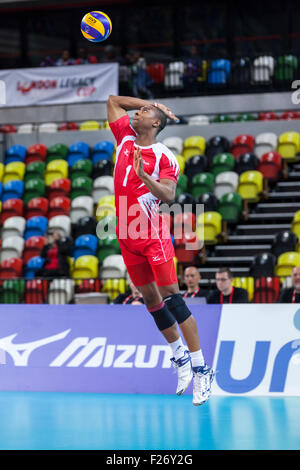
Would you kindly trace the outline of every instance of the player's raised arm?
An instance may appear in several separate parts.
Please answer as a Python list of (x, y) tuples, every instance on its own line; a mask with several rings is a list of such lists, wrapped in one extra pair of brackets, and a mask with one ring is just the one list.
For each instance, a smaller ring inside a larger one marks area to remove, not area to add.
[(126, 96), (120, 96), (110, 95), (107, 102), (107, 106), (108, 122), (110, 123), (115, 121), (125, 115), (127, 111), (141, 108), (148, 105), (156, 106), (162, 110), (170, 119), (177, 120), (177, 117), (172, 113), (168, 107), (160, 103), (155, 103), (145, 100), (138, 98)]

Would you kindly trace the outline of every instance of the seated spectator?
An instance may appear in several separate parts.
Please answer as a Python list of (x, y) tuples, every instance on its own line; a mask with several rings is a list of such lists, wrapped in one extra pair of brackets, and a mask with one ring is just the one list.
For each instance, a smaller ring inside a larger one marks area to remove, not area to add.
[(198, 270), (195, 266), (190, 266), (185, 269), (184, 274), (184, 281), (187, 287), (187, 289), (184, 294), (181, 295), (185, 298), (204, 297), (208, 296), (207, 295), (207, 291), (199, 286), (199, 281), (201, 280), (201, 276)]
[(56, 64), (55, 60), (53, 60), (50, 56), (46, 56), (42, 62), (40, 63), (40, 67), (56, 66)]
[(207, 299), (207, 303), (211, 304), (240, 303), (248, 303), (248, 293), (245, 289), (232, 286), (233, 280), (233, 275), (229, 268), (220, 268), (216, 274), (216, 282), (217, 288), (208, 294)]
[(137, 287), (131, 282), (130, 282), (129, 286), (130, 288), (126, 293), (122, 294), (120, 294), (114, 299), (113, 304), (125, 304), (140, 305), (144, 304), (143, 298), (141, 293)]
[(293, 268), (292, 275), (292, 283), (293, 287), (284, 289), (282, 291), (279, 298), (279, 303), (300, 303), (300, 266), (298, 266)]
[(90, 55), (88, 55), (88, 52), (86, 48), (79, 48), (78, 53), (78, 57), (75, 59), (74, 64), (75, 65), (82, 65), (87, 64), (98, 63), (98, 59), (94, 56)]
[(70, 269), (68, 260), (69, 252), (69, 245), (61, 242), (61, 236), (59, 232), (54, 230), (48, 230), (45, 239), (45, 244), (41, 252), (40, 256), (45, 259), (44, 267), (36, 272), (35, 277), (49, 278), (53, 278), (70, 277)]
[(135, 97), (147, 99), (153, 99), (152, 93), (149, 89), (153, 82), (150, 76), (146, 70), (146, 62), (144, 58), (139, 50), (131, 50), (127, 55), (130, 64), (131, 72), (131, 81), (132, 93)]
[(59, 66), (74, 65), (74, 59), (70, 57), (70, 53), (69, 50), (65, 50), (62, 52), (62, 56), (56, 61), (56, 65)]
[(196, 45), (192, 45), (189, 51), (189, 56), (184, 62), (184, 71), (183, 80), (185, 88), (191, 91), (197, 91), (199, 83), (198, 78), (202, 73), (202, 61), (198, 54), (198, 50)]

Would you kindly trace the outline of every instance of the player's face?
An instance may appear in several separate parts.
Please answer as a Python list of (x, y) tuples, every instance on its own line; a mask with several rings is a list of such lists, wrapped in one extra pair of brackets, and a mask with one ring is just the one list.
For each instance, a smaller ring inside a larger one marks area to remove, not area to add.
[(149, 105), (145, 106), (144, 106), (135, 112), (135, 113), (132, 120), (132, 126), (136, 132), (141, 133), (153, 128), (153, 123), (159, 122), (156, 115), (154, 106)]
[(292, 282), (295, 289), (300, 290), (300, 266), (296, 267), (295, 267), (292, 273)]

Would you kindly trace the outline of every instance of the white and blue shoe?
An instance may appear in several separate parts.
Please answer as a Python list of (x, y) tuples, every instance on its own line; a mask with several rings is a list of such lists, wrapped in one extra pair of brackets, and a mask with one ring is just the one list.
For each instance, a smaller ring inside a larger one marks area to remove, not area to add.
[(215, 375), (215, 372), (207, 365), (203, 365), (205, 366), (193, 368), (193, 374), (194, 378), (193, 387), (193, 405), (198, 406), (203, 404), (210, 398), (211, 392), (211, 385)]
[(177, 369), (178, 377), (178, 383), (176, 393), (178, 395), (182, 395), (190, 384), (193, 377), (193, 371), (192, 367), (191, 358), (188, 350), (185, 350), (184, 355), (176, 361), (174, 357), (170, 359), (174, 368)]

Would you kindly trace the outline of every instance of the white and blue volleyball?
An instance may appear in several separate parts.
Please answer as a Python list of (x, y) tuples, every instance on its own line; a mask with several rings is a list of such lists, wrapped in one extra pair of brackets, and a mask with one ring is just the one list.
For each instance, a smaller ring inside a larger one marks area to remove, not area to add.
[(111, 33), (112, 28), (112, 24), (110, 19), (108, 15), (103, 12), (99, 11), (93, 11), (84, 15), (81, 22), (81, 32), (85, 38), (92, 42), (101, 42), (107, 39)]

